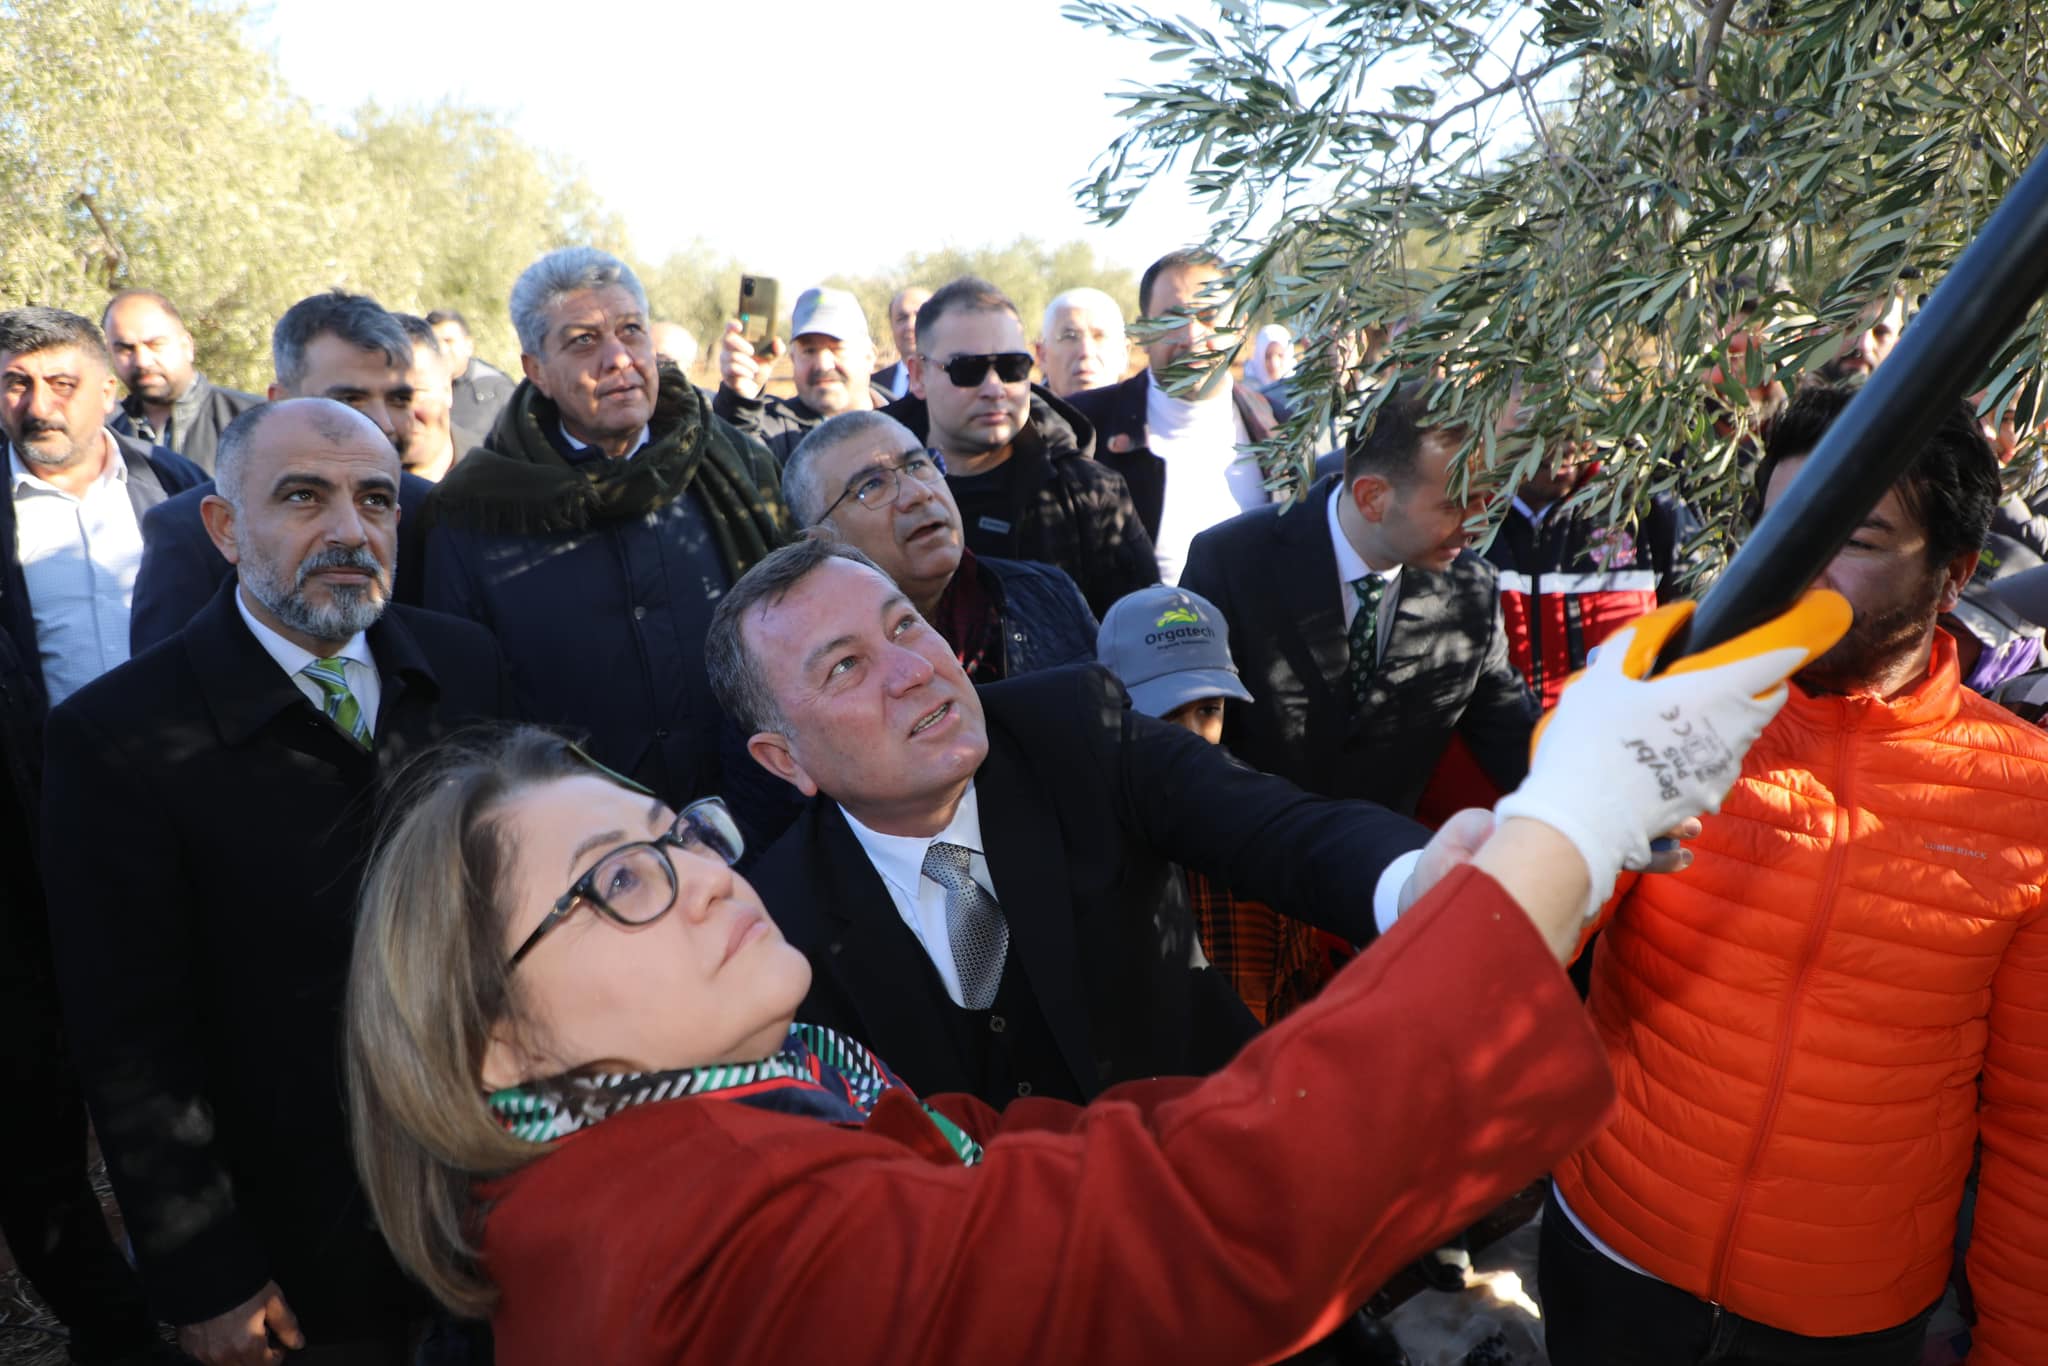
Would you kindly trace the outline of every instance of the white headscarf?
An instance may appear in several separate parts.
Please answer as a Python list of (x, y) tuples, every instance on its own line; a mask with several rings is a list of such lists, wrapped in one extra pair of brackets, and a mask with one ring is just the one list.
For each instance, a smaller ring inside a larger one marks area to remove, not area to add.
[[(1295, 368), (1295, 358), (1290, 330), (1278, 324), (1269, 324), (1259, 329), (1254, 337), (1250, 355), (1243, 367), (1246, 383), (1255, 389), (1291, 375)], [(1275, 342), (1282, 346), (1282, 359), (1274, 371), (1268, 372), (1265, 363), (1266, 353)]]

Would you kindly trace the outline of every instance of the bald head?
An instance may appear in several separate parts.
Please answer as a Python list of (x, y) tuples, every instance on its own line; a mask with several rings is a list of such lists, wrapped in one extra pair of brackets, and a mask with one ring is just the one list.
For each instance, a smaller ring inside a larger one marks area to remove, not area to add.
[(237, 417), (222, 434), (216, 456), (216, 493), (239, 510), (243, 504), (252, 466), (283, 450), (302, 445), (323, 445), (339, 450), (363, 448), (389, 458), (395, 491), (399, 458), (381, 429), (369, 418), (351, 406), (329, 398), (313, 397), (286, 399), (256, 406)]
[(241, 600), (260, 621), (315, 655), (330, 657), (376, 622), (388, 601), (395, 569), (400, 467), (398, 454), (375, 421), (351, 407), (331, 399), (311, 397), (277, 401), (242, 414), (224, 432), (217, 455), (216, 493), (202, 501), (201, 512), (214, 546), (236, 567)]
[(654, 345), (657, 357), (671, 362), (677, 369), (687, 373), (695, 363), (699, 352), (699, 345), (693, 334), (680, 324), (667, 321), (657, 321), (649, 325), (649, 335)]
[(931, 290), (913, 285), (901, 289), (892, 297), (889, 308), (889, 319), (892, 336), (900, 359), (906, 359), (916, 351), (915, 323), (918, 311), (931, 296)]

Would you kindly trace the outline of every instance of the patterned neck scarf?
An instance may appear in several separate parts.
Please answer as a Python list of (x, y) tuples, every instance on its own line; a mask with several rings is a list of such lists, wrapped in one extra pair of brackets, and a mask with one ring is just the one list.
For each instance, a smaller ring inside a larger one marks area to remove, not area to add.
[[(540, 1144), (557, 1140), (633, 1106), (684, 1097), (712, 1098), (853, 1127), (863, 1126), (884, 1091), (909, 1088), (864, 1046), (830, 1029), (797, 1023), (778, 1052), (757, 1062), (715, 1065), (656, 1072), (565, 1076), (491, 1093), (487, 1102), (503, 1127), (515, 1137)], [(981, 1161), (982, 1147), (937, 1110), (921, 1107), (966, 1166)]]

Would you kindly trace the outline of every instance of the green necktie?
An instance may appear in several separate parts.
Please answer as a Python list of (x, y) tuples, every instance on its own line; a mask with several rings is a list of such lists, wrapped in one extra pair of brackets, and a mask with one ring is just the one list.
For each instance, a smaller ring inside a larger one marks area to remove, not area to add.
[(1385, 579), (1375, 574), (1367, 574), (1349, 582), (1359, 601), (1359, 606), (1350, 622), (1348, 640), (1350, 657), (1348, 672), (1354, 710), (1363, 709), (1377, 664), (1377, 620), (1386, 585)]
[(340, 657), (313, 660), (300, 671), (317, 683), (324, 696), (323, 712), (335, 726), (366, 750), (371, 747), (370, 727), (359, 703), (346, 683), (345, 663)]

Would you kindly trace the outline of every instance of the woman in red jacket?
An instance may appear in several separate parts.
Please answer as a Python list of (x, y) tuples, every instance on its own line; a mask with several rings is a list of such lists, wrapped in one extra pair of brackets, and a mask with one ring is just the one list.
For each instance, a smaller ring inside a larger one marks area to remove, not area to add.
[[(386, 835), (366, 883), (347, 1008), (352, 1124), (359, 1166), (379, 1221), (402, 1262), (455, 1311), (492, 1316), (500, 1363), (1269, 1361), (1320, 1337), (1399, 1266), (1523, 1185), (1589, 1136), (1612, 1098), (1605, 1063), (1558, 962), (1624, 862), (1641, 866), (1651, 836), (1712, 805), (1811, 650), (1837, 630), (1829, 611), (1798, 613), (1729, 649), (1721, 666), (1637, 683), (1682, 609), (1645, 621), (1565, 700), (1523, 789), (1501, 803), (1500, 824), (1461, 822), (1433, 848), (1480, 846), (1312, 1003), (1256, 1041), (1218, 1076), (1125, 1084), (1085, 1107), (1028, 1099), (999, 1114), (963, 1096), (920, 1101), (857, 1041), (792, 1022), (811, 974), (731, 867), (739, 836), (715, 799), (676, 813), (534, 729), (435, 761)], [(1662, 749), (1702, 732), (1724, 745), (1720, 763), (1611, 764), (1617, 736)], [(1445, 1008), (1477, 991), (1494, 1009)]]

